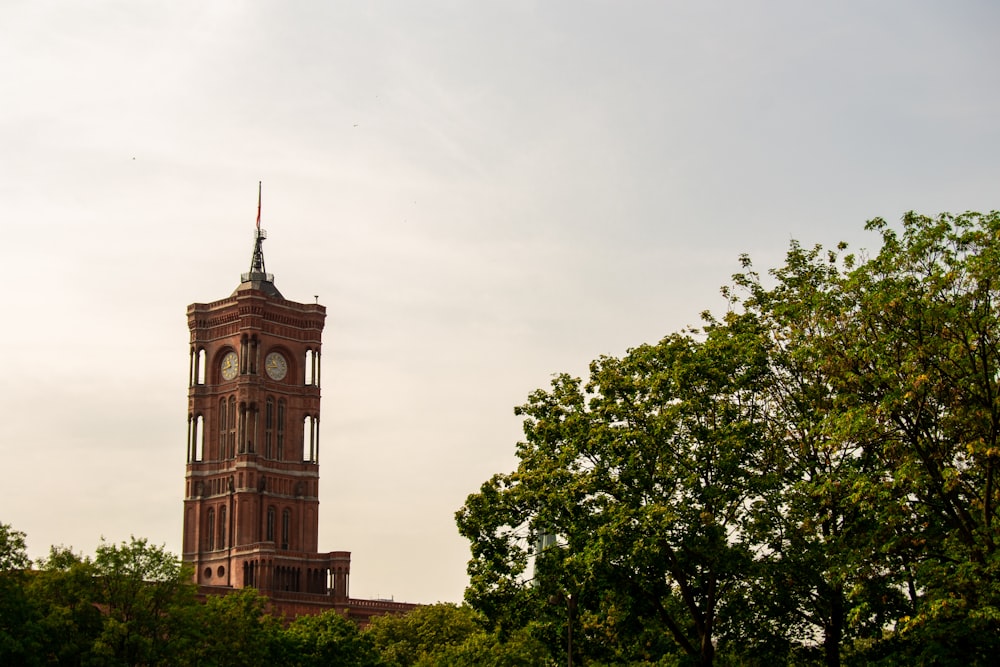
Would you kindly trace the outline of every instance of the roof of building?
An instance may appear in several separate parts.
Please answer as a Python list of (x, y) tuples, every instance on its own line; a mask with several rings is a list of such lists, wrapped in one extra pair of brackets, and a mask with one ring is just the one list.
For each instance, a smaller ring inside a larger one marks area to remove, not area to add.
[(257, 290), (276, 298), (284, 298), (274, 284), (274, 275), (266, 272), (262, 247), (263, 240), (267, 237), (266, 231), (260, 228), (258, 218), (258, 225), (255, 232), (255, 243), (249, 272), (241, 274), (241, 284), (234, 290), (233, 295), (248, 290)]

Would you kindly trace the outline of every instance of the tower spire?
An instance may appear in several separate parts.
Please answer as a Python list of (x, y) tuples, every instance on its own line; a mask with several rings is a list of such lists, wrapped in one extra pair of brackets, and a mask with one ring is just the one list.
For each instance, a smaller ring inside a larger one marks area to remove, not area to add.
[(261, 198), (262, 184), (259, 180), (258, 187), (258, 207), (256, 223), (254, 248), (251, 259), (250, 272), (241, 274), (241, 286), (237, 289), (259, 289), (275, 296), (282, 297), (273, 284), (274, 276), (266, 272), (262, 246), (263, 240), (267, 238), (266, 230), (262, 229), (260, 225), (261, 215)]
[[(266, 275), (262, 246), (262, 242), (266, 237), (266, 231), (261, 229), (260, 223), (261, 217), (261, 203), (262, 181), (258, 182), (258, 206), (255, 235), (255, 245), (251, 261), (250, 274), (261, 274)], [(261, 277), (255, 279), (262, 280), (273, 280), (273, 277), (269, 279)]]

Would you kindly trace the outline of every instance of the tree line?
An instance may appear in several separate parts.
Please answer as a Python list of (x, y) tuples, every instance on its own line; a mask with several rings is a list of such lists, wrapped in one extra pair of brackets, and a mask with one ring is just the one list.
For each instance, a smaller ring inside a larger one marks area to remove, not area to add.
[(702, 325), (591, 363), (587, 381), (562, 373), (515, 411), (524, 417), (524, 441), (517, 444), (518, 468), (487, 480), (456, 514), (460, 531), (471, 543), (467, 600), (499, 638), (530, 637), (549, 647), (551, 659), (562, 664), (759, 665), (992, 665), (1000, 651), (1000, 560), (997, 556), (1000, 441), (1000, 213), (928, 216), (909, 213), (895, 227), (878, 218), (866, 224), (882, 243), (877, 252), (852, 254), (844, 243), (833, 249), (791, 243), (783, 265), (760, 276), (747, 256), (724, 292), (725, 314), (704, 313)]
[(138, 537), (119, 544), (101, 543), (92, 559), (62, 547), (52, 547), (48, 557), (32, 564), (26, 554), (24, 533), (0, 522), (0, 665), (24, 667), (63, 665), (103, 667), (133, 665), (220, 667), (316, 667), (334, 665), (348, 667), (444, 667), (452, 665), (544, 665), (544, 648), (530, 643), (500, 645), (484, 628), (482, 617), (468, 607), (442, 603), (422, 606), (404, 616), (375, 617), (365, 629), (334, 611), (289, 620), (270, 614), (266, 598), (250, 587), (198, 601), (191, 571), (172, 554)]

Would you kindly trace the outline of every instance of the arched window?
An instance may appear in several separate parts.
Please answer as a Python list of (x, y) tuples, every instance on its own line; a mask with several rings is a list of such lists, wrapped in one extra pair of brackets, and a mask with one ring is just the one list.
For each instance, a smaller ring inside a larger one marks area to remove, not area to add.
[(203, 385), (205, 382), (205, 375), (206, 369), (205, 365), (206, 355), (204, 348), (192, 348), (190, 366), (190, 385)]
[(289, 544), (291, 515), (291, 511), (287, 508), (283, 510), (282, 517), (282, 534), (281, 549), (289, 549)]
[(194, 460), (199, 462), (203, 460), (204, 454), (205, 435), (204, 416), (200, 414), (196, 416), (193, 427), (194, 431), (193, 435), (194, 441)]
[(189, 463), (195, 460), (195, 443), (197, 438), (196, 427), (197, 421), (193, 416), (189, 414), (189, 420), (186, 459), (188, 463)]
[(247, 436), (248, 430), (247, 423), (248, 405), (244, 402), (240, 402), (239, 407), (238, 443), (238, 450), (241, 454), (246, 452), (248, 440)]
[(244, 374), (248, 373), (248, 361), (249, 357), (248, 348), (248, 337), (245, 333), (241, 338), (240, 345), (240, 353), (239, 357), (240, 365), (240, 374)]
[(207, 367), (206, 364), (206, 352), (204, 348), (199, 350), (196, 358), (197, 370), (196, 376), (197, 384), (201, 385), (205, 384)]
[(278, 401), (277, 412), (276, 435), (277, 453), (277, 457), (280, 461), (284, 459), (285, 425), (285, 401), (282, 399)]
[(255, 334), (251, 336), (250, 343), (250, 349), (248, 357), (249, 359), (249, 367), (248, 372), (251, 374), (257, 374), (257, 364), (259, 352), (259, 343), (257, 335)]
[(302, 459), (305, 462), (318, 462), (319, 421), (317, 416), (308, 415), (304, 418), (303, 427), (303, 436)]
[(266, 400), (265, 409), (264, 455), (268, 459), (273, 458), (273, 450), (272, 446), (273, 442), (274, 418), (274, 397), (268, 396)]
[(247, 426), (247, 430), (244, 437), (247, 449), (251, 453), (255, 453), (258, 451), (259, 423), (260, 417), (258, 403), (252, 402), (248, 405)]
[(320, 387), (320, 362), (321, 356), (318, 349), (314, 350), (311, 349), (306, 351), (304, 360), (305, 376), (305, 384)]
[(275, 536), (276, 510), (274, 506), (269, 506), (267, 511), (266, 532), (266, 541), (274, 542)]
[(224, 549), (227, 547), (226, 536), (227, 525), (226, 518), (226, 507), (224, 506), (220, 508), (219, 516), (218, 535), (218, 544), (220, 549)]
[(226, 458), (225, 452), (226, 450), (226, 437), (228, 425), (227, 412), (227, 400), (223, 397), (220, 401), (219, 414), (219, 431), (218, 448), (216, 452), (216, 460), (220, 460)]
[(206, 550), (211, 551), (215, 549), (215, 512), (214, 508), (209, 508), (207, 512), (206, 531), (207, 537)]
[(228, 453), (227, 458), (235, 458), (235, 453), (237, 422), (237, 417), (236, 400), (235, 396), (230, 396), (228, 407)]

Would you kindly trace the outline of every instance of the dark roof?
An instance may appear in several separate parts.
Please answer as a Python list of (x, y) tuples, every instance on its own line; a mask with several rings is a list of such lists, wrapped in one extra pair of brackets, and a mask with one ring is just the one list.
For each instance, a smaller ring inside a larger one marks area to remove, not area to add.
[(241, 283), (234, 291), (232, 296), (244, 291), (251, 290), (255, 290), (263, 292), (269, 296), (284, 299), (283, 295), (279, 291), (274, 284), (274, 275), (264, 272), (252, 271), (241, 275)]

